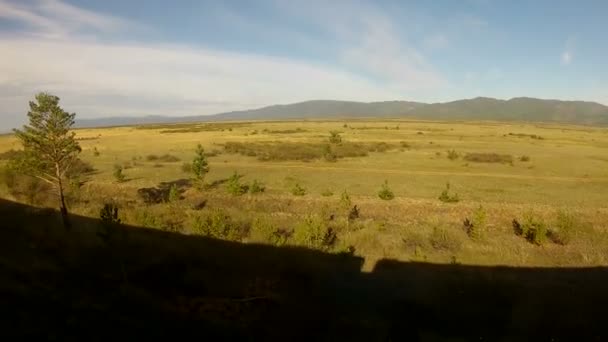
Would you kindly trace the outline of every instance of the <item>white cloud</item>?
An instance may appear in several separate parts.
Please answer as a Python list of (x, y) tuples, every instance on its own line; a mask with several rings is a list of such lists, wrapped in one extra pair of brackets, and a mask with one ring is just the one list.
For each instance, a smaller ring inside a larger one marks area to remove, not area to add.
[(126, 20), (113, 16), (100, 14), (80, 8), (58, 0), (26, 0), (20, 1), (0, 0), (0, 17), (10, 21), (17, 22), (31, 29), (36, 35), (40, 35), (48, 37), (64, 37), (71, 33), (84, 33), (91, 30), (98, 32), (117, 32), (123, 29), (136, 26)]
[(571, 52), (569, 51), (564, 51), (561, 55), (561, 61), (562, 65), (569, 65), (571, 62), (573, 57)]
[[(335, 9), (343, 12), (317, 11), (308, 14), (338, 42), (337, 56), (345, 68), (318, 64), (298, 60), (229, 52), (193, 46), (156, 43), (101, 41), (92, 37), (137, 26), (124, 19), (95, 13), (55, 0), (32, 0), (20, 2), (0, 0), (0, 18), (16, 21), (28, 29), (18, 34), (0, 34), (0, 43), (3, 53), (0, 63), (0, 130), (12, 127), (24, 119), (28, 101), (37, 91), (48, 91), (59, 95), (66, 110), (77, 112), (80, 117), (123, 115), (196, 115), (314, 99), (337, 99), (367, 101), (401, 99), (406, 91), (412, 93), (441, 86), (444, 80), (415, 48), (396, 32), (389, 17), (367, 6), (357, 7), (355, 2), (331, 2)], [(343, 13), (338, 20), (329, 13)]]

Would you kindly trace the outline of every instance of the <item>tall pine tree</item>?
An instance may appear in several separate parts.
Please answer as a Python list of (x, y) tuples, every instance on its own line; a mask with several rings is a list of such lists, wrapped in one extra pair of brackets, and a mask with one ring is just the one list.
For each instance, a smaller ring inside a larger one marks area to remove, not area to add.
[(23, 145), (24, 152), (21, 157), (13, 161), (13, 166), (22, 172), (42, 180), (52, 185), (59, 197), (61, 216), (66, 230), (71, 227), (64, 195), (64, 182), (70, 167), (78, 160), (77, 156), (82, 150), (74, 137), (76, 133), (69, 131), (74, 124), (75, 113), (69, 114), (59, 106), (59, 97), (46, 93), (40, 93), (35, 96), (35, 101), (30, 101), (30, 111), (28, 112), (29, 124), (23, 126), (22, 130), (15, 129), (14, 133)]

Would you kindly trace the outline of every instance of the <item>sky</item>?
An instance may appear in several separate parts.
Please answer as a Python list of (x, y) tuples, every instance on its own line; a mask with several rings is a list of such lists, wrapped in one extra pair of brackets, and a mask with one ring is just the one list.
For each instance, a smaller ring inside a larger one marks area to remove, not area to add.
[(77, 113), (77, 118), (159, 115), (176, 116), (209, 114), (317, 99), (368, 101), (405, 100), (425, 102), (442, 102), (482, 96), (506, 99), (521, 96), (558, 99), (595, 101), (608, 105), (608, 61), (607, 27), (608, 1), (512, 0), (363, 1), (351, 0), (226, 0), (222, 1), (188, 0), (161, 1), (157, 0), (0, 0), (0, 131), (24, 124), (29, 102), (37, 92), (44, 91), (59, 96), (65, 110)]

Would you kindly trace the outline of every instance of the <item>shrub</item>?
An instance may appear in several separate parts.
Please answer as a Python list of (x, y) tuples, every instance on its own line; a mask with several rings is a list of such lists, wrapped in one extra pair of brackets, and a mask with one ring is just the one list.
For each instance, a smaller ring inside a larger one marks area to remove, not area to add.
[(438, 226), (435, 226), (430, 236), (429, 240), (432, 246), (436, 249), (444, 251), (456, 252), (460, 249), (462, 245), (462, 241), (457, 235), (446, 228)]
[(172, 184), (169, 190), (168, 199), (168, 201), (172, 203), (177, 202), (180, 198), (180, 193), (178, 188), (176, 184)]
[(114, 167), (113, 176), (116, 182), (120, 183), (125, 181), (125, 176), (123, 173), (123, 167), (120, 165), (115, 165)]
[(173, 162), (177, 162), (181, 160), (177, 157), (173, 155), (167, 154), (165, 154), (158, 157), (158, 160), (162, 162), (166, 162), (170, 163)]
[(306, 193), (306, 189), (299, 185), (301, 184), (297, 183), (292, 187), (291, 193), (295, 196), (304, 196)]
[(463, 222), (466, 234), (473, 240), (480, 240), (484, 237), (486, 229), (486, 219), (487, 215), (486, 212), (482, 206), (480, 206), (472, 213), (472, 218), (470, 221), (467, 217)]
[(255, 178), (249, 187), (249, 193), (254, 194), (261, 193), (265, 191), (265, 186), (261, 182), (256, 179)]
[(232, 220), (231, 217), (221, 210), (214, 210), (214, 211), (205, 216), (196, 216), (194, 221), (193, 230), (196, 234), (216, 238), (235, 241), (240, 241), (248, 235), (250, 226), (241, 224)]
[(381, 188), (382, 189), (378, 192), (378, 196), (380, 199), (387, 200), (391, 200), (395, 198), (394, 194), (390, 188), (389, 188), (387, 180), (386, 179)]
[(350, 208), (352, 204), (352, 202), (350, 197), (346, 190), (344, 190), (341, 195), (340, 201), (340, 205), (345, 208)]
[(271, 222), (268, 220), (259, 218), (254, 220), (251, 229), (251, 239), (254, 241), (267, 243), (278, 246), (282, 246), (286, 244), (293, 233), (293, 231), (284, 229), (279, 229)]
[(93, 154), (96, 158), (97, 157), (101, 154), (100, 153), (97, 148), (98, 147), (94, 147), (93, 150)]
[(325, 145), (324, 148), (323, 159), (324, 157), (325, 161), (332, 162), (336, 162), (337, 160), (337, 156), (333, 151), (332, 153), (331, 146), (329, 145)]
[(241, 184), (240, 179), (242, 176), (240, 175), (235, 171), (232, 176), (228, 179), (227, 184), (227, 191), (234, 196), (239, 196), (244, 194), (249, 190), (247, 185), (245, 185)]
[(23, 150), (18, 150), (10, 149), (10, 150), (0, 153), (0, 160), (10, 160), (15, 159), (19, 157), (23, 154)]
[(10, 194), (16, 199), (33, 205), (38, 204), (43, 204), (49, 200), (50, 191), (53, 189), (49, 184), (37, 178), (20, 173), (10, 168), (2, 169), (2, 171), (0, 175)]
[(349, 222), (359, 218), (360, 212), (359, 214), (359, 209), (356, 204), (350, 210), (348, 216), (348, 220)]
[(332, 144), (338, 144), (342, 142), (342, 137), (340, 136), (340, 132), (336, 131), (330, 131), (330, 133), (329, 142)]
[(438, 198), (441, 201), (445, 203), (454, 203), (459, 202), (459, 199), (458, 194), (450, 195), (449, 190), (450, 192), (450, 182), (446, 183), (446, 187)]
[(464, 159), (471, 162), (494, 163), (512, 163), (513, 159), (511, 155), (506, 154), (488, 153), (469, 153), (465, 155)]
[(148, 161), (156, 161), (160, 158), (156, 155), (152, 154), (148, 155), (146, 157), (147, 162)]
[(401, 148), (409, 148), (407, 149), (411, 148), (411, 146), (408, 142), (402, 141), (400, 141), (400, 144)]
[(537, 245), (542, 245), (546, 240), (548, 236), (548, 232), (547, 227), (544, 221), (541, 217), (530, 211), (524, 214), (523, 219), (521, 223), (515, 219), (513, 221), (513, 226), (515, 234), (523, 237), (530, 242)]
[(153, 187), (149, 188), (141, 188), (137, 190), (138, 196), (142, 199), (144, 203), (149, 204), (155, 204), (165, 202), (168, 200), (169, 193), (166, 189), (162, 189)]
[(105, 203), (99, 214), (102, 224), (102, 230), (97, 232), (97, 235), (105, 242), (103, 243), (109, 244), (114, 234), (115, 226), (121, 224), (121, 220), (118, 216), (118, 208), (115, 204), (111, 203)]
[(298, 224), (294, 230), (293, 239), (295, 244), (304, 246), (310, 248), (321, 249), (325, 249), (334, 245), (337, 240), (337, 236), (335, 230), (325, 224), (322, 220), (312, 217), (308, 217)]
[(459, 158), (459, 154), (454, 150), (452, 149), (447, 151), (447, 158), (450, 160), (455, 160)]
[(522, 155), (519, 159), (521, 160), (519, 161), (526, 162), (530, 161), (530, 157), (526, 155)]

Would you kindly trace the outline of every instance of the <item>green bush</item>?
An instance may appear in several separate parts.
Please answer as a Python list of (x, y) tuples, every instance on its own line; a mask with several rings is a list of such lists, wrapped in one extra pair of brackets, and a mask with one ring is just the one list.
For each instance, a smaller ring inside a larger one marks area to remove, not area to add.
[(230, 216), (221, 210), (215, 210), (207, 215), (195, 217), (192, 229), (195, 234), (197, 234), (214, 238), (236, 241), (240, 241), (249, 234), (249, 226), (233, 221)]
[(123, 173), (123, 167), (120, 165), (115, 165), (114, 167), (113, 176), (116, 182), (120, 183), (125, 181), (125, 176)]
[(176, 184), (174, 184), (170, 187), (168, 197), (168, 201), (172, 203), (179, 201), (180, 197), (180, 193), (178, 188)]
[(462, 240), (453, 232), (443, 227), (435, 226), (430, 236), (429, 240), (432, 246), (436, 249), (444, 251), (457, 252), (461, 248), (462, 244)]
[(0, 170), (0, 178), (7, 188), (9, 193), (18, 200), (34, 205), (40, 205), (45, 203), (50, 200), (52, 187), (49, 184), (34, 177), (28, 176), (9, 168)]
[(258, 218), (253, 221), (250, 237), (252, 241), (266, 243), (278, 246), (282, 246), (286, 244), (293, 233), (292, 231), (277, 228), (272, 222), (266, 219)]
[(234, 196), (239, 196), (245, 194), (249, 189), (248, 185), (243, 185), (240, 181), (241, 175), (240, 175), (235, 171), (232, 176), (228, 179), (227, 186), (227, 191)]
[(262, 183), (256, 179), (254, 179), (249, 187), (249, 193), (254, 194), (261, 193), (265, 191), (265, 187), (263, 183)]
[(337, 240), (337, 236), (334, 229), (327, 226), (323, 220), (316, 218), (308, 217), (297, 225), (294, 231), (293, 238), (293, 242), (298, 245), (316, 249), (326, 249), (333, 246)]
[(530, 211), (524, 214), (523, 219), (521, 223), (515, 219), (513, 222), (513, 226), (515, 234), (523, 237), (530, 242), (537, 245), (541, 245), (545, 243), (547, 239), (548, 235), (548, 231), (547, 226), (542, 217), (538, 216), (534, 212)]
[(387, 200), (391, 200), (395, 198), (394, 194), (390, 188), (389, 188), (387, 180), (386, 179), (381, 188), (382, 189), (378, 192), (378, 196), (380, 199)]
[(438, 198), (441, 201), (445, 203), (455, 203), (459, 202), (459, 199), (458, 194), (450, 195), (449, 190), (450, 192), (450, 182), (446, 183), (446, 189), (443, 190), (441, 194)]
[(291, 193), (295, 196), (304, 196), (306, 193), (306, 189), (299, 185), (301, 184), (297, 183), (292, 187)]
[(486, 227), (486, 220), (487, 216), (486, 212), (482, 206), (480, 206), (472, 213), (472, 218), (470, 221), (467, 217), (463, 222), (466, 233), (471, 239), (476, 240), (480, 240), (485, 237)]

